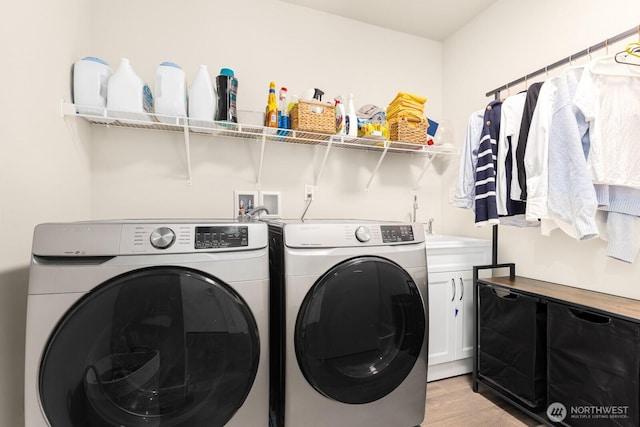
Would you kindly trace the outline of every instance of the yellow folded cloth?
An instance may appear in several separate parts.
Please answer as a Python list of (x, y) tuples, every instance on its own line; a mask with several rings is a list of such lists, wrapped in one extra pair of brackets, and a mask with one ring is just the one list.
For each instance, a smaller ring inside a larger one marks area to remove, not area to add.
[(403, 107), (416, 109), (419, 110), (423, 110), (424, 108), (424, 104), (411, 100), (400, 99), (394, 101), (388, 105), (387, 109), (395, 108), (399, 108)]
[(397, 100), (407, 100), (416, 102), (420, 104), (425, 104), (427, 100), (426, 98), (421, 96), (404, 92), (398, 92), (398, 93), (394, 99), (391, 103), (395, 102)]
[(410, 108), (402, 107), (396, 107), (398, 108), (388, 109), (386, 114), (387, 118), (392, 118), (401, 113), (405, 113), (422, 116), (423, 114), (423, 109)]

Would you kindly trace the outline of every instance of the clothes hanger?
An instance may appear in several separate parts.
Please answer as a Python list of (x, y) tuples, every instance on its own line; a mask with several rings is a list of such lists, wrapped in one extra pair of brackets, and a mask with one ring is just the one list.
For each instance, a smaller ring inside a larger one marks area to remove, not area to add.
[[(616, 63), (636, 66), (640, 66), (640, 42), (632, 42), (626, 45), (626, 49), (622, 51), (615, 54), (614, 59)], [(640, 37), (640, 25), (638, 28), (639, 39)]]
[(633, 47), (628, 50), (629, 46), (623, 51), (619, 52), (615, 54), (614, 59), (616, 63), (636, 66), (640, 66), (640, 43), (638, 46), (634, 48)]
[(640, 43), (638, 42), (632, 42), (627, 45), (625, 49), (625, 52), (636, 57), (640, 58)]
[[(622, 64), (632, 65), (636, 66), (640, 66), (638, 59), (640, 59), (640, 42), (632, 42), (626, 45), (625, 50), (617, 53), (614, 57), (615, 62)], [(640, 41), (640, 24), (638, 27), (638, 37)]]

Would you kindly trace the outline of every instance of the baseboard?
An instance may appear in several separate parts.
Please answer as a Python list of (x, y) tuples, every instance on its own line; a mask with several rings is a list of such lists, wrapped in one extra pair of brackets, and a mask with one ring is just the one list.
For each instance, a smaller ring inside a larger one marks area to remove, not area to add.
[(472, 358), (463, 359), (454, 361), (430, 366), (428, 368), (427, 382), (429, 382), (470, 373), (472, 372)]

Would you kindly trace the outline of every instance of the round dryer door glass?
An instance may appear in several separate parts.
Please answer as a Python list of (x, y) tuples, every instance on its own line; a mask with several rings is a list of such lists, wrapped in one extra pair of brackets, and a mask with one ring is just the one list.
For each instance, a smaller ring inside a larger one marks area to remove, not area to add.
[(134, 271), (115, 278), (80, 299), (56, 327), (45, 350), (40, 369), (39, 386), (42, 406), (52, 427), (170, 426), (191, 427), (225, 425), (246, 399), (256, 376), (260, 348), (256, 322), (246, 304), (236, 292), (216, 279), (194, 270), (176, 267), (155, 267)]
[(372, 402), (389, 394), (401, 384), (413, 368), (420, 353), (425, 334), (425, 311), (419, 291), (411, 276), (398, 265), (384, 258), (368, 256), (352, 259), (337, 265), (320, 278), (306, 296), (299, 311), (295, 331), (295, 349), (299, 365), (308, 382), (318, 391), (331, 399), (350, 404), (360, 404)]

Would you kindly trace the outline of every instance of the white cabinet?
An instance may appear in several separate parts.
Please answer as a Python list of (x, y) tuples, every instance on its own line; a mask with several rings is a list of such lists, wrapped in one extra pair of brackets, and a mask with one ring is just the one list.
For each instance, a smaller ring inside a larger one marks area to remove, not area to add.
[(471, 372), (472, 368), (473, 338), (473, 266), (491, 264), (491, 241), (454, 236), (436, 235), (426, 236), (429, 300), (429, 360), (428, 381), (436, 380)]

